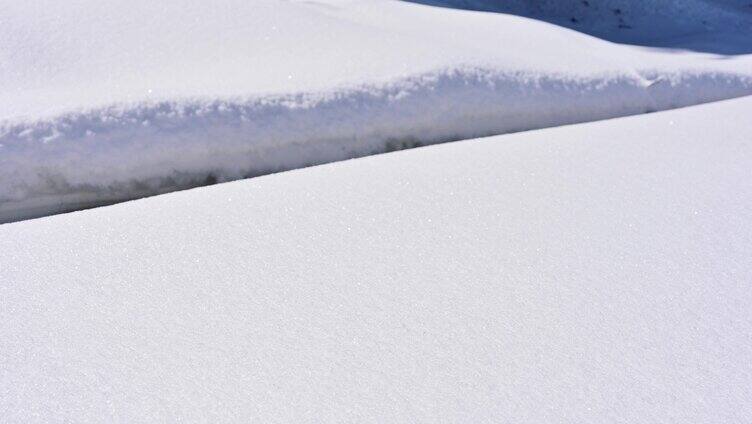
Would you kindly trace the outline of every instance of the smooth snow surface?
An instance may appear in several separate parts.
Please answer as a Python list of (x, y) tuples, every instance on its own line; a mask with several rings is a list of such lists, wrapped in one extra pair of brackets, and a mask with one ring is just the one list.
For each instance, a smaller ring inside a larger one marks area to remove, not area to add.
[(661, 52), (614, 44), (546, 23), (504, 14), (471, 12), (384, 0), (220, 0), (216, 1), (148, 0), (3, 1), (0, 29), (0, 223), (179, 189), (431, 143), (628, 115), (752, 94), (752, 55), (728, 57), (672, 52)]
[(752, 119), (752, 97), (674, 111), (415, 149), (176, 193), (90, 210), (0, 226), (0, 416), (4, 423), (302, 422), (727, 423), (752, 422), (752, 261)]

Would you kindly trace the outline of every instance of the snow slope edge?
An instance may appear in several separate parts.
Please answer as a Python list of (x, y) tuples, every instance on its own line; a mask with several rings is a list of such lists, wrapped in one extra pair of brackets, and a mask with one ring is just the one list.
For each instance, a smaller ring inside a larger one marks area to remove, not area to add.
[(752, 94), (752, 77), (731, 73), (700, 71), (694, 72), (605, 75), (585, 78), (466, 67), (459, 67), (414, 76), (379, 85), (368, 85), (319, 93), (307, 93), (239, 99), (194, 99), (112, 106), (64, 114), (48, 118), (0, 123), (0, 223), (122, 201), (181, 189), (428, 144), (604, 119), (668, 109)]

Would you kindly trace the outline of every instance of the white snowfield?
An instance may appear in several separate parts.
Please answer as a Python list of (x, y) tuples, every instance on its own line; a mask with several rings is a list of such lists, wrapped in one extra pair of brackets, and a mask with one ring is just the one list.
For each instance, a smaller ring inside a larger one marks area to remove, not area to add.
[(425, 144), (636, 114), (752, 94), (752, 55), (722, 56), (646, 49), (614, 44), (546, 23), (506, 14), (470, 12), (387, 0), (255, 1), (36, 0), (3, 2), (0, 29), (0, 223), (202, 185)]
[(421, 148), (163, 195), (107, 207), (0, 226), (0, 416), (4, 423), (302, 422), (729, 423), (752, 422), (752, 314), (752, 182), (752, 97), (685, 109)]

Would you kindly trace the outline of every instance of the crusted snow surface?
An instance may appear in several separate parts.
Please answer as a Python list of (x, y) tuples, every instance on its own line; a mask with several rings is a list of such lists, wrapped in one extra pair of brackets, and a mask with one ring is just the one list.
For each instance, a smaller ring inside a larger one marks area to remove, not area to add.
[(0, 34), (0, 223), (282, 170), (438, 142), (642, 113), (739, 96), (752, 93), (752, 56), (735, 56), (719, 60), (714, 56), (672, 52), (657, 52), (616, 45), (549, 24), (505, 14), (469, 12), (386, 0), (329, 0), (316, 2), (260, 0), (182, 1), (36, 1), (6, 4)]
[(752, 315), (752, 208), (752, 119), (752, 97), (672, 111), (420, 148), (179, 192), (101, 208), (0, 226), (0, 415), (4, 423), (69, 422), (310, 422), (723, 423), (752, 421)]

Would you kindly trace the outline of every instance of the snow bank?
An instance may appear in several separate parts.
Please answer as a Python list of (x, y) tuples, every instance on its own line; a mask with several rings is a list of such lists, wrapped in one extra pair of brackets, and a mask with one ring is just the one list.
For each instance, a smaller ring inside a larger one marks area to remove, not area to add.
[(744, 95), (752, 93), (752, 56), (719, 61), (707, 56), (651, 52), (615, 45), (548, 24), (508, 15), (473, 13), (389, 1), (329, 0), (322, 2), (235, 1), (205, 2), (98, 1), (84, 0), (67, 3), (41, 0), (10, 4), (7, 21), (0, 28), (0, 76), (0, 223), (9, 221), (120, 201), (184, 188), (431, 143), (642, 113)]
[(0, 415), (4, 423), (69, 422), (388, 422), (643, 423), (670, 422), (714, 423), (751, 422), (752, 304), (752, 184), (748, 183), (752, 158), (752, 97), (679, 110), (410, 150), (170, 194), (107, 207), (0, 226)]
[(382, 86), (371, 86), (319, 94), (303, 94), (242, 100), (166, 102), (105, 108), (62, 115), (47, 120), (0, 126), (0, 222), (125, 200), (173, 190), (439, 142), (643, 113), (732, 97), (752, 92), (752, 79), (730, 74), (705, 74), (664, 77), (609, 77), (581, 80), (521, 74), (506, 74), (477, 69), (461, 69), (429, 74)]

